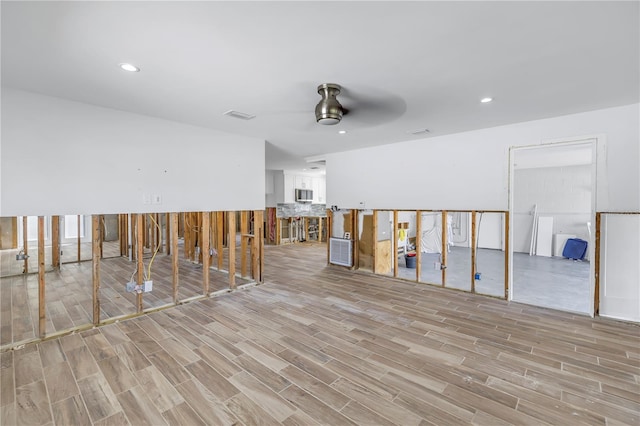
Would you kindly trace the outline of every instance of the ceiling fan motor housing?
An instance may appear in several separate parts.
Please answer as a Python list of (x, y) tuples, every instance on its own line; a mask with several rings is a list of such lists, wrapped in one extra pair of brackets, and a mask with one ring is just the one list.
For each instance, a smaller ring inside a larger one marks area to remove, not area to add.
[(317, 104), (315, 109), (316, 121), (321, 124), (330, 125), (338, 124), (342, 120), (343, 110), (342, 106), (336, 98), (337, 95), (340, 94), (341, 88), (339, 85), (330, 83), (325, 83), (318, 86), (317, 91), (322, 97), (321, 101)]

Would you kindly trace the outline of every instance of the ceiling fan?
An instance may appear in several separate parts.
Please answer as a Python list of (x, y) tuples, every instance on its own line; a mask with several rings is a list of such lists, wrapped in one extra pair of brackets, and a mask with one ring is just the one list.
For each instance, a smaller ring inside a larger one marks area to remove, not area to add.
[(342, 117), (345, 112), (342, 106), (336, 97), (341, 93), (341, 85), (330, 83), (325, 83), (318, 86), (317, 91), (320, 94), (322, 98), (315, 108), (316, 122), (325, 125), (333, 125), (337, 124), (341, 121)]
[[(406, 103), (401, 98), (389, 94), (381, 93), (380, 89), (361, 91), (355, 94), (352, 90), (346, 91), (340, 84), (330, 83), (324, 83), (317, 86), (317, 92), (322, 98), (315, 107), (315, 113), (316, 123), (326, 125), (334, 125), (340, 123), (344, 115), (349, 114), (350, 120), (355, 119), (355, 121), (371, 125), (375, 125), (395, 119), (404, 113), (406, 109)], [(348, 98), (349, 110), (343, 106), (337, 98), (341, 93)], [(350, 108), (354, 106), (354, 111)], [(350, 116), (353, 112), (354, 117)]]

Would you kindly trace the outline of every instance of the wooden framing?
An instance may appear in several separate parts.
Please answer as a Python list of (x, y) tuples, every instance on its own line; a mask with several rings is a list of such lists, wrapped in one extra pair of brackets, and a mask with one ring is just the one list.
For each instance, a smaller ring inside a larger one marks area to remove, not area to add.
[(247, 274), (247, 268), (248, 264), (247, 260), (248, 238), (248, 218), (249, 216), (247, 211), (241, 211), (240, 216), (241, 250), (241, 276), (246, 278)]
[(118, 214), (119, 234), (119, 239), (120, 255), (128, 257), (129, 256), (128, 249), (129, 242), (128, 227), (128, 215), (124, 214)]
[[(137, 284), (143, 286), (144, 284), (144, 265), (143, 261), (144, 249), (144, 234), (145, 229), (143, 225), (144, 214), (135, 214), (136, 227), (137, 253), (136, 257), (137, 265)], [(136, 313), (142, 313), (143, 309), (143, 297), (142, 292), (138, 292), (136, 302)]]
[(167, 220), (167, 229), (170, 229), (171, 238), (166, 241), (171, 241), (171, 247), (170, 251), (172, 256), (172, 286), (173, 302), (177, 304), (178, 303), (179, 269), (178, 259), (179, 255), (178, 248), (178, 237), (179, 217), (178, 213), (170, 213), (170, 226)]
[(46, 333), (45, 312), (45, 258), (44, 235), (45, 222), (44, 221), (44, 216), (38, 216), (37, 235), (38, 233), (38, 300), (39, 322), (39, 337), (44, 338)]
[(77, 261), (80, 262), (81, 260), (81, 215), (77, 215)]
[(257, 240), (258, 258), (259, 259), (258, 266), (258, 276), (256, 280), (257, 282), (262, 283), (263, 281), (264, 259), (264, 210), (259, 210), (255, 212), (255, 221), (256, 237), (253, 239)]
[(131, 260), (133, 261), (137, 260), (137, 252), (138, 254), (137, 248), (138, 244), (137, 243), (137, 223), (135, 214), (128, 214), (128, 220), (130, 224), (130, 229), (129, 233), (130, 237), (130, 247), (131, 245), (130, 252)]
[(442, 236), (441, 240), (441, 276), (442, 281), (441, 286), (445, 288), (446, 280), (447, 256), (448, 238), (448, 234), (447, 219), (448, 213), (445, 209), (442, 212), (442, 225), (441, 232)]
[(600, 261), (601, 263), (600, 255), (601, 233), (601, 212), (596, 212), (595, 217), (595, 237), (594, 260), (594, 267), (595, 273), (594, 278), (595, 282), (594, 299), (594, 315), (599, 315), (600, 295)]
[(23, 216), (23, 248), (25, 256), (23, 270), (23, 274), (27, 274), (29, 270), (28, 257), (28, 216)]
[(398, 276), (398, 271), (399, 267), (398, 263), (398, 211), (394, 209), (393, 214), (393, 223), (392, 236), (393, 270), (393, 275), (396, 279)]
[(257, 211), (253, 211), (254, 224), (253, 225), (253, 237), (251, 243), (252, 246), (251, 251), (252, 277), (254, 280), (259, 281), (260, 274), (259, 271), (259, 263), (260, 261), (259, 256), (259, 252), (258, 231), (259, 231)]
[(201, 244), (202, 265), (203, 277), (203, 295), (208, 296), (210, 292), (210, 261), (209, 263), (210, 258), (209, 254), (210, 250), (210, 214), (207, 212), (202, 213), (201, 233), (202, 237)]
[[(170, 224), (171, 220), (171, 214), (169, 213), (165, 213), (165, 254), (169, 256), (172, 252), (171, 247), (172, 249), (172, 233)], [(177, 230), (177, 225), (176, 228)]]
[(471, 292), (475, 294), (475, 285), (476, 263), (476, 252), (477, 248), (476, 235), (476, 211), (472, 211), (471, 214)]
[(224, 264), (224, 212), (219, 210), (216, 214), (216, 250), (218, 254), (217, 260), (217, 266), (218, 270), (223, 270)]
[(100, 295), (99, 291), (100, 287), (100, 260), (102, 257), (102, 252), (101, 247), (103, 238), (101, 230), (101, 222), (104, 223), (104, 217), (102, 216), (92, 215), (92, 266), (93, 312), (93, 324), (98, 325), (100, 321)]
[(229, 265), (228, 269), (229, 277), (229, 289), (236, 289), (235, 275), (236, 265), (235, 266), (236, 258), (236, 216), (235, 212), (229, 212), (227, 216), (228, 222), (228, 230), (229, 234), (228, 239), (228, 263)]
[(60, 216), (55, 215), (51, 217), (52, 235), (52, 248), (51, 246), (52, 254), (52, 266), (57, 269), (60, 268)]
[(416, 240), (415, 244), (416, 250), (415, 248), (416, 254), (416, 282), (420, 282), (421, 272), (421, 259), (422, 255), (421, 254), (422, 224), (421, 216), (422, 214), (421, 210), (416, 210)]
[(352, 252), (353, 265), (351, 269), (357, 269), (359, 262), (359, 231), (358, 226), (359, 220), (358, 209), (353, 209), (350, 216), (351, 222), (351, 239), (353, 243), (352, 246), (353, 254)]

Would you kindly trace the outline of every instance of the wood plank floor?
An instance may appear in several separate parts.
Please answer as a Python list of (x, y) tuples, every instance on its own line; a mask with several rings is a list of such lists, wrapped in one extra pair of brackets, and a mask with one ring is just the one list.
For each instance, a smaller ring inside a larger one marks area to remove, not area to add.
[(337, 425), (556, 424), (640, 425), (640, 326), (548, 310), (326, 266), (326, 246), (300, 244), (266, 247), (266, 284), (207, 300), (194, 302), (1, 354), (1, 425), (108, 425), (113, 424), (148, 425)]

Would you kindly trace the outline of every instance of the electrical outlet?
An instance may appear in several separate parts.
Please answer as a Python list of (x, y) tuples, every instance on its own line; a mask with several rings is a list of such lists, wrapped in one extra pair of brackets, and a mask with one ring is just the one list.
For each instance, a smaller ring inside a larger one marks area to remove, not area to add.
[(16, 255), (16, 260), (18, 261), (25, 260), (29, 258), (29, 255), (22, 253), (20, 253)]
[(151, 292), (153, 287), (153, 283), (152, 280), (147, 280), (149, 281), (144, 281), (143, 290), (145, 292)]
[(134, 282), (130, 282), (126, 283), (126, 291), (129, 292), (134, 292), (136, 289), (136, 283)]

